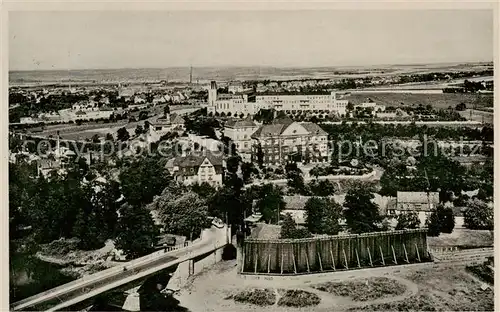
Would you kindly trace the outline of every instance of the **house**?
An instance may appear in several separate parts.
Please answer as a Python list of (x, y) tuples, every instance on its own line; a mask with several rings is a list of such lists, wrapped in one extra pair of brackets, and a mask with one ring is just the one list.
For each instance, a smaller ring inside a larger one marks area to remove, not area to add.
[(231, 93), (235, 94), (236, 93), (243, 92), (244, 90), (242, 83), (240, 81), (236, 81), (234, 82), (230, 82), (228, 86), (228, 92)]
[(222, 185), (222, 176), (224, 163), (223, 162), (222, 156), (216, 155), (207, 150), (194, 152), (186, 156), (181, 156), (171, 159), (167, 162), (166, 167), (175, 180), (187, 185), (206, 182), (214, 187), (218, 187)]
[(244, 120), (234, 119), (228, 121), (224, 126), (224, 136), (228, 137), (236, 146), (237, 151), (241, 154), (245, 161), (249, 161), (250, 159), (252, 147), (252, 140), (251, 135), (259, 128), (256, 124), (252, 119), (252, 115), (248, 115)]
[(60, 161), (54, 159), (46, 158), (42, 158), (37, 161), (37, 168), (38, 176), (48, 177), (46, 176), (48, 176), (50, 172), (55, 171), (60, 172), (62, 168)]
[(387, 213), (390, 215), (397, 215), (402, 213), (413, 212), (417, 213), (421, 222), (422, 227), (424, 225), (427, 218), (436, 208), (440, 202), (439, 197), (439, 192), (405, 192), (397, 191), (396, 204), (395, 206), (388, 207)]
[(261, 149), (263, 157), (263, 163), (267, 165), (282, 164), (292, 161), (319, 162), (327, 162), (329, 157), (328, 148), (327, 133), (316, 124), (308, 122), (304, 123), (293, 122), (289, 117), (283, 117), (273, 120), (272, 124), (261, 125), (252, 135), (252, 155), (253, 159), (258, 159)]

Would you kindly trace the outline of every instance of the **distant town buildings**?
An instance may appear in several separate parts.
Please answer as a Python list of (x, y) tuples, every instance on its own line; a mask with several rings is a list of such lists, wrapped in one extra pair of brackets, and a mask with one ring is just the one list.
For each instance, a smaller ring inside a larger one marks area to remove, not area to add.
[(275, 120), (270, 124), (260, 126), (251, 136), (253, 140), (252, 153), (253, 158), (257, 160), (261, 152), (263, 156), (263, 161), (265, 165), (283, 164), (293, 160), (303, 161), (307, 160), (311, 162), (327, 162), (329, 157), (328, 148), (327, 133), (316, 124), (308, 122), (304, 123), (293, 122), (289, 117), (284, 117)]

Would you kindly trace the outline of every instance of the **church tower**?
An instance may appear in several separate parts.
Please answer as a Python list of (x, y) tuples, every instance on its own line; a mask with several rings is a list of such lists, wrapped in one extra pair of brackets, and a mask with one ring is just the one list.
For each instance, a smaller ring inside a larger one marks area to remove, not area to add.
[(208, 91), (208, 102), (209, 106), (215, 106), (215, 102), (217, 99), (217, 85), (215, 81), (211, 81), (210, 89)]

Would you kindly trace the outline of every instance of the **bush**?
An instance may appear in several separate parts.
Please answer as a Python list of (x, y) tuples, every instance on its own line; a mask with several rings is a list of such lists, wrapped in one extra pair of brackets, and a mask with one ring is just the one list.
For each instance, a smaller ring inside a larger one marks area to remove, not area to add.
[(480, 265), (470, 266), (466, 266), (466, 270), (470, 272), (478, 277), (485, 282), (492, 284), (494, 284), (494, 273), (491, 268), (487, 265), (486, 264), (482, 264)]
[(248, 303), (256, 305), (263, 306), (274, 305), (275, 301), (276, 301), (276, 297), (275, 293), (273, 289), (265, 289), (253, 288), (255, 289), (245, 290), (240, 292), (233, 296), (229, 297), (225, 299), (232, 299), (237, 302)]
[(338, 283), (328, 282), (313, 286), (313, 288), (339, 296), (348, 297), (355, 301), (369, 301), (385, 297), (401, 295), (406, 291), (406, 287), (402, 284), (392, 279), (384, 277), (376, 277), (363, 280), (358, 280), (347, 282), (336, 282)]
[(494, 225), (493, 214), (493, 207), (488, 205), (484, 202), (480, 200), (476, 199), (467, 203), (469, 207), (465, 210), (464, 215), (464, 223), (465, 227), (475, 230), (492, 230)]
[(409, 212), (407, 213), (403, 213), (399, 214), (396, 218), (397, 220), (397, 224), (395, 230), (411, 229), (415, 229), (419, 227), (420, 223), (420, 220), (415, 212)]
[(296, 239), (307, 238), (312, 237), (312, 235), (307, 228), (297, 228), (297, 226), (290, 213), (287, 213), (284, 218), (281, 228), (280, 238), (285, 239)]
[(452, 233), (455, 225), (455, 219), (452, 208), (446, 208), (439, 204), (435, 211), (434, 210), (426, 221), (426, 224), (428, 228), (428, 236), (438, 236), (442, 233)]
[(293, 307), (305, 307), (309, 306), (318, 305), (321, 301), (320, 297), (313, 293), (302, 290), (290, 289), (292, 290), (279, 290), (281, 291), (285, 291), (284, 295), (280, 298), (278, 302), (278, 306)]

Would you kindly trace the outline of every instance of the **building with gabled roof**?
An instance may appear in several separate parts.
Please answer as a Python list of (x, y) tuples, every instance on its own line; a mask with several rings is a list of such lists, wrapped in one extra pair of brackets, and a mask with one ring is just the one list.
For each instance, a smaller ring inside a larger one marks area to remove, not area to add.
[(195, 152), (185, 156), (181, 156), (171, 159), (167, 162), (166, 167), (175, 180), (187, 185), (198, 183), (200, 184), (205, 182), (215, 187), (218, 187), (222, 185), (222, 176), (224, 163), (222, 155), (215, 155), (211, 152), (207, 150)]
[(420, 222), (420, 227), (425, 226), (425, 223), (430, 214), (436, 209), (440, 202), (439, 196), (439, 192), (410, 192), (398, 191), (396, 199), (391, 205), (388, 205), (387, 210), (388, 215), (398, 215), (404, 213), (415, 213), (418, 215)]
[(224, 126), (224, 136), (228, 137), (236, 146), (237, 151), (242, 157), (246, 161), (250, 160), (251, 153), (252, 149), (252, 140), (251, 136), (258, 128), (257, 124), (252, 120), (252, 116), (248, 115), (245, 119), (232, 119), (226, 122)]
[(307, 162), (325, 162), (329, 160), (327, 133), (317, 125), (312, 123), (303, 123), (295, 122), (286, 116), (275, 120), (270, 124), (266, 124), (259, 127), (251, 136), (253, 141), (252, 148), (252, 155), (256, 161), (260, 149), (263, 153), (263, 160), (264, 164), (271, 165), (275, 164), (277, 165), (286, 163), (290, 161)]

